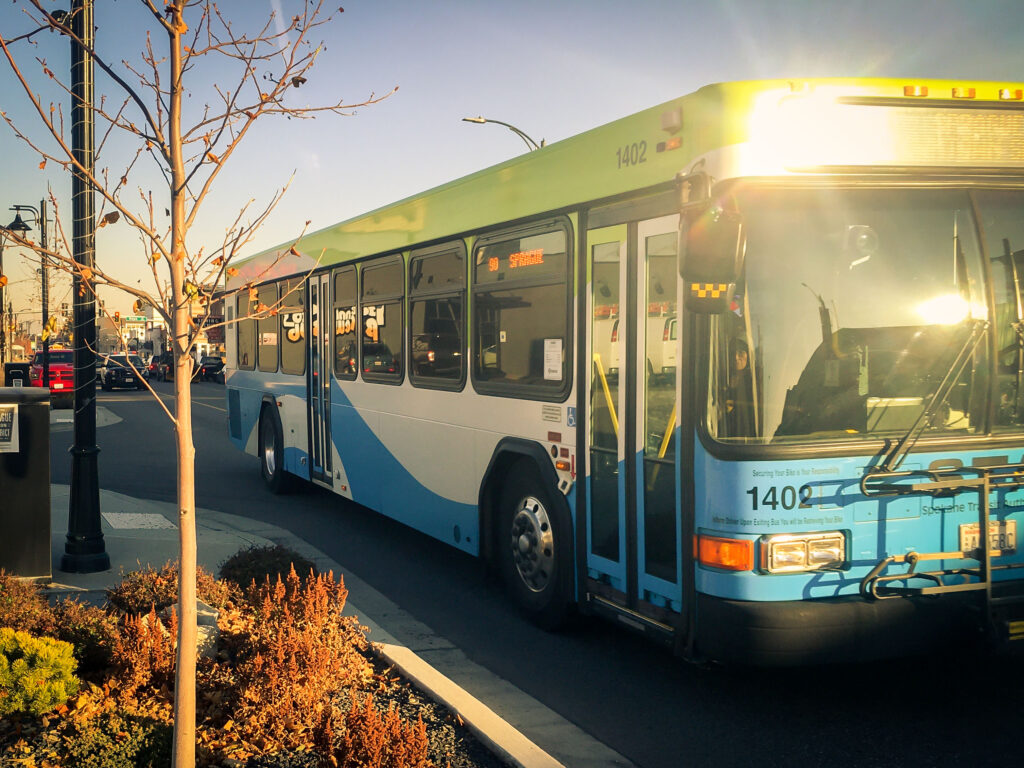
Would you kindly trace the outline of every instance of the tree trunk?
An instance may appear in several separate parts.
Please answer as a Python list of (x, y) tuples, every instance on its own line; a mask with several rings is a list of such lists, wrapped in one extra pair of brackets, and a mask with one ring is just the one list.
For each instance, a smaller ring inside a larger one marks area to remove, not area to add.
[(194, 450), (191, 415), (191, 378), (193, 363), (190, 352), (191, 297), (186, 294), (185, 238), (186, 234), (186, 180), (181, 133), (182, 75), (182, 32), (187, 29), (182, 18), (182, 1), (178, 0), (170, 8), (170, 67), (168, 128), (171, 180), (171, 292), (173, 296), (173, 334), (172, 345), (175, 361), (175, 427), (178, 471), (179, 585), (178, 603), (179, 623), (175, 678), (173, 768), (193, 768), (195, 763), (196, 663), (197, 634), (196, 613), (196, 578), (197, 554), (194, 478)]

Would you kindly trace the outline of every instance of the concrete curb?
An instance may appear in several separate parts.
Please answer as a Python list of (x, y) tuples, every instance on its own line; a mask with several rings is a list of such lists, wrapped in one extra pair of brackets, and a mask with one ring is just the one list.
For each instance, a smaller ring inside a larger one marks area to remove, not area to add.
[(447, 707), (459, 716), (474, 735), (497, 755), (510, 764), (522, 768), (564, 768), (563, 764), (553, 758), (476, 698), (438, 671), (406, 646), (379, 643), (374, 645), (378, 653), (434, 700)]

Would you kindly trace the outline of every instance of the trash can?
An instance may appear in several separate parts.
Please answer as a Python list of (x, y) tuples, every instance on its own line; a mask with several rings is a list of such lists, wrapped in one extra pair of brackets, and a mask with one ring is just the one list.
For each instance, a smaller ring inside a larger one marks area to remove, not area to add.
[(51, 528), (49, 431), (50, 410), (48, 389), (25, 387), (0, 387), (0, 533), (0, 567), (13, 575), (38, 581), (49, 581), (52, 575), (51, 562)]
[(30, 373), (31, 365), (27, 362), (12, 362), (4, 364), (3, 387), (30, 387)]

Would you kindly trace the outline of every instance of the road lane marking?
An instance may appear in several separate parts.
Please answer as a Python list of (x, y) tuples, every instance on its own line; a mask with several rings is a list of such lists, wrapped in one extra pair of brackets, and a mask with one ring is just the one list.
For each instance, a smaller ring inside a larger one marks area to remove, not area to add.
[[(103, 397), (101, 402), (124, 402), (128, 403), (133, 402), (140, 402), (141, 398), (127, 398)], [(193, 405), (199, 405), (226, 413), (226, 408), (215, 406), (193, 398), (192, 401)], [(162, 399), (173, 403), (175, 399), (173, 395), (168, 395), (154, 391), (154, 394)], [(100, 401), (98, 397), (98, 402)]]

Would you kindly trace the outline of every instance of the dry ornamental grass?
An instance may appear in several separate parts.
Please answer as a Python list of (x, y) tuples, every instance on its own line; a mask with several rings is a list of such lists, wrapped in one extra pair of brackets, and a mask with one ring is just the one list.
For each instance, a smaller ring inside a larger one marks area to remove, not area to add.
[[(231, 768), (425, 768), (435, 766), (496, 768), (503, 764), (470, 735), (454, 715), (428, 699), (378, 660), (356, 618), (341, 615), (348, 595), (342, 580), (310, 570), (303, 580), (292, 567), (284, 577), (252, 576), (244, 593), (236, 584), (197, 573), (200, 598), (219, 607), (216, 658), (200, 660), (197, 672), (197, 765)], [(103, 607), (66, 600), (50, 605), (39, 590), (0, 571), (0, 626), (65, 641), (72, 646), (80, 686), (78, 694), (42, 715), (19, 714), (0, 720), (0, 764), (59, 768), (133, 768), (169, 764), (177, 619), (170, 596), (177, 593), (177, 571), (170, 563), (161, 570), (145, 569), (128, 575), (109, 594)], [(251, 575), (248, 564), (235, 562), (239, 569)]]

